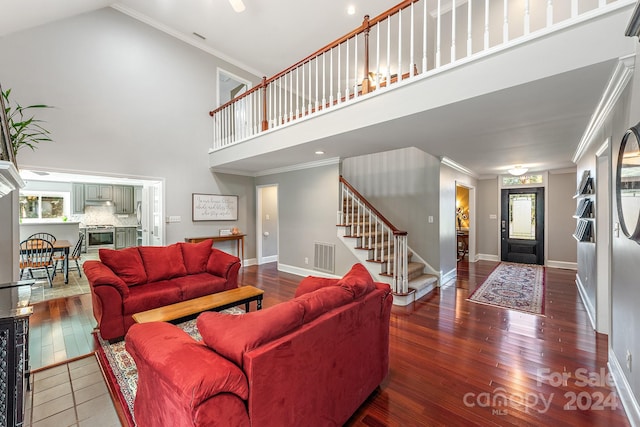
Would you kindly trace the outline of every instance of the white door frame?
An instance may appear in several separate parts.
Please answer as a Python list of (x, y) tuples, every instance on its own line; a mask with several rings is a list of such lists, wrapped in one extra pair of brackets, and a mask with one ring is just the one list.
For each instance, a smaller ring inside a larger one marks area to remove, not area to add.
[(609, 335), (611, 326), (611, 276), (610, 272), (611, 248), (611, 199), (605, 195), (611, 194), (610, 190), (612, 177), (611, 173), (609, 148), (610, 144), (610, 137), (603, 144), (596, 153), (596, 210), (595, 214), (596, 220), (596, 278), (595, 325), (597, 332)]
[[(469, 213), (468, 247), (468, 262), (476, 262), (476, 220), (477, 213), (476, 208), (476, 187), (468, 183), (456, 180), (455, 182), (456, 192), (457, 194), (457, 187), (463, 187), (467, 189), (469, 193), (468, 209)], [(457, 250), (457, 237), (456, 239), (456, 252)]]
[[(263, 257), (262, 253), (263, 249), (263, 234), (262, 219), (263, 215), (262, 206), (262, 190), (266, 188), (274, 187), (278, 188), (278, 184), (267, 184), (263, 185), (257, 185), (256, 189), (256, 256), (258, 265), (274, 261), (271, 257), (267, 258)], [(279, 211), (278, 214), (276, 226), (278, 230), (277, 243), (277, 252), (279, 255), (279, 245), (280, 241), (279, 236)]]

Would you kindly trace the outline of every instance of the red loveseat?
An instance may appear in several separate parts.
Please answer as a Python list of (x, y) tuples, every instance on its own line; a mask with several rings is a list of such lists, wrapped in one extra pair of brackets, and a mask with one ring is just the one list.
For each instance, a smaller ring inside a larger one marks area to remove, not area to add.
[(93, 311), (102, 339), (111, 340), (123, 337), (133, 323), (132, 314), (238, 287), (237, 278), (240, 265), (239, 258), (212, 247), (213, 241), (209, 239), (198, 243), (178, 243), (167, 246), (149, 246), (133, 247), (119, 250), (99, 249), (100, 261), (90, 260), (84, 262), (83, 269), (89, 282), (92, 299)]
[(344, 424), (387, 375), (389, 363), (389, 325), (392, 297), (388, 284), (375, 283), (362, 265), (357, 264), (341, 279), (306, 277), (299, 285), (294, 299), (263, 310), (240, 315), (205, 312), (198, 317), (197, 325), (204, 342), (196, 341), (175, 325), (161, 322), (132, 325), (125, 338), (126, 348), (135, 361), (138, 372), (137, 392), (134, 405), (134, 413), (137, 425), (148, 427), (226, 426), (339, 426)]

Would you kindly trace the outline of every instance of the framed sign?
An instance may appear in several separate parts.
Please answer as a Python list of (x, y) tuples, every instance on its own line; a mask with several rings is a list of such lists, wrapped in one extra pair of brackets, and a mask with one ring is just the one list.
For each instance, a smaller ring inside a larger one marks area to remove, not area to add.
[(192, 193), (192, 221), (236, 221), (238, 218), (238, 196), (232, 195), (222, 195), (208, 194)]

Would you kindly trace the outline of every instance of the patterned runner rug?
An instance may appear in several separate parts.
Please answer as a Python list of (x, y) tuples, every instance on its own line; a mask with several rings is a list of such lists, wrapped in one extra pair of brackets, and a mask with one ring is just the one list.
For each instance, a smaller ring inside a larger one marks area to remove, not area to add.
[[(118, 397), (121, 406), (126, 415), (130, 427), (136, 426), (134, 415), (133, 408), (137, 387), (137, 369), (134, 360), (125, 349), (125, 344), (124, 340), (112, 344), (102, 339), (97, 332), (93, 334), (98, 344), (98, 349), (96, 353), (109, 387)], [(199, 341), (202, 339), (196, 327), (196, 319), (192, 319), (177, 325), (195, 339)], [(244, 310), (236, 307), (221, 311), (222, 313), (233, 314), (243, 314)]]
[(544, 295), (545, 291), (544, 280), (544, 267), (539, 265), (510, 263), (503, 262), (498, 265), (481, 286), (476, 289), (468, 299), (470, 301), (483, 304), (491, 305), (538, 315), (544, 315)]

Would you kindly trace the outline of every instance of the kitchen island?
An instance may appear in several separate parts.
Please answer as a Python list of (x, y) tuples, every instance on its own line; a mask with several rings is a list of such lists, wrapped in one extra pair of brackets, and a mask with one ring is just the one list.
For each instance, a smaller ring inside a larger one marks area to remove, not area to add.
[(23, 241), (31, 235), (35, 233), (46, 232), (52, 234), (58, 240), (68, 240), (73, 246), (77, 242), (79, 235), (79, 222), (65, 221), (52, 222), (50, 221), (41, 221), (37, 222), (28, 222), (20, 223), (20, 240)]

